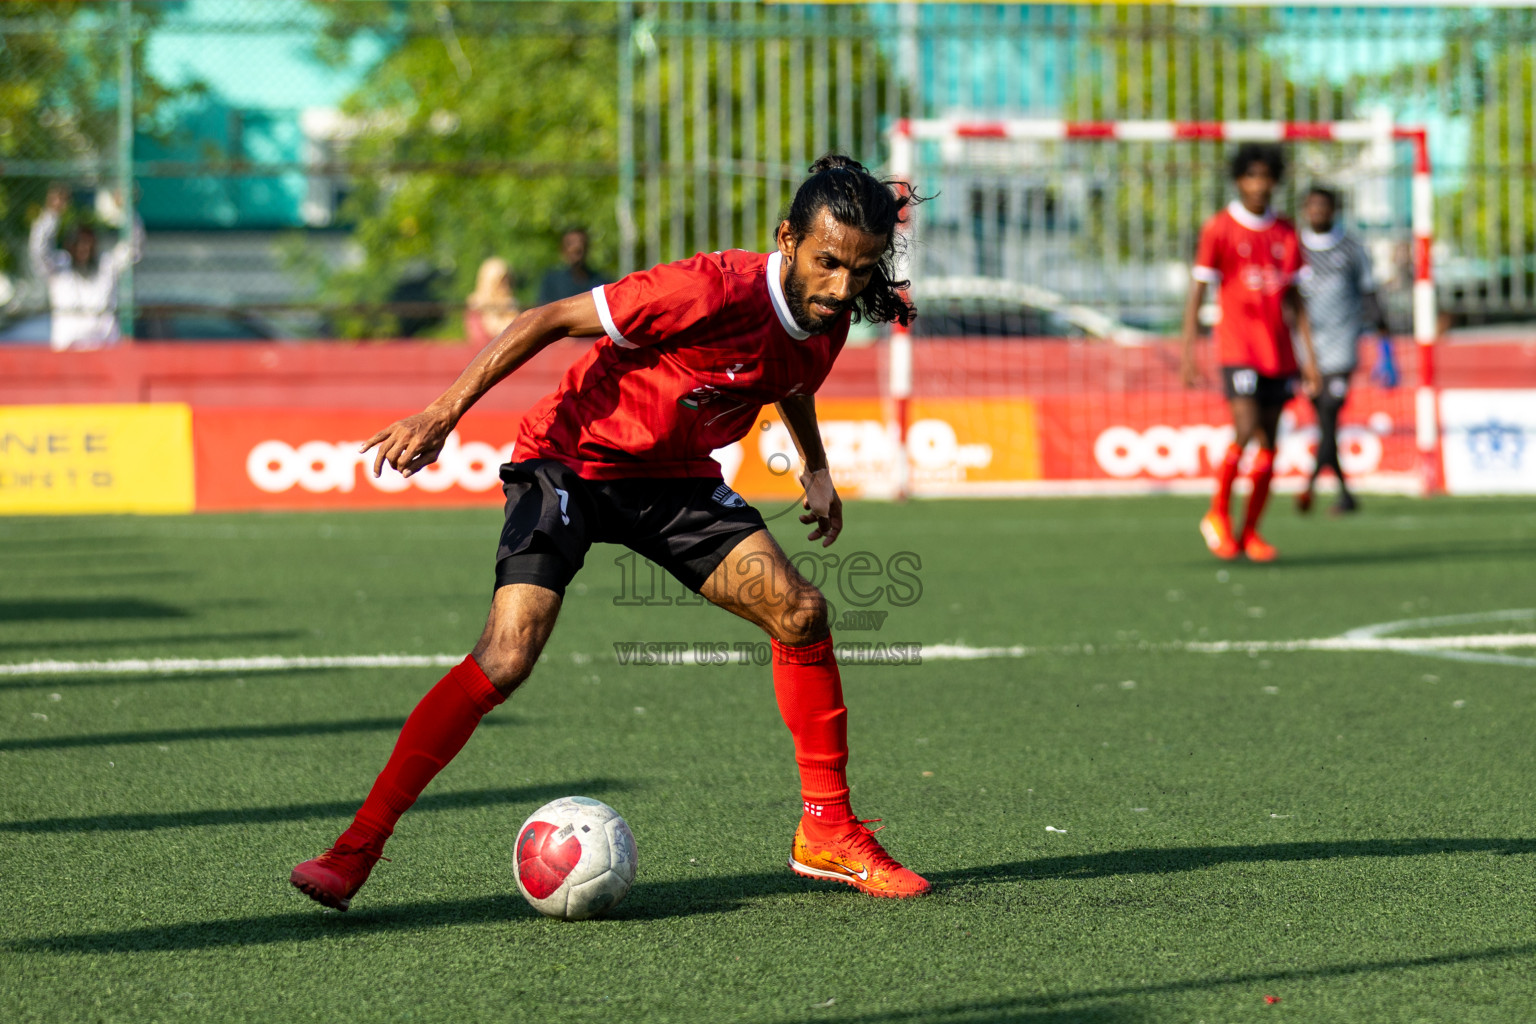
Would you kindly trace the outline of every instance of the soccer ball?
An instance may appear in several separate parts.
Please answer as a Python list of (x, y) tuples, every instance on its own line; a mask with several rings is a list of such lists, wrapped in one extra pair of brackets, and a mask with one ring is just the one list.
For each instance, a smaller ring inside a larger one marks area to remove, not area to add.
[(518, 887), (525, 899), (542, 914), (567, 920), (582, 920), (602, 914), (617, 905), (627, 893), (635, 877), (637, 862), (635, 841), (627, 824), (614, 809), (595, 799), (575, 795), (554, 800), (533, 813), (521, 826), (515, 848), (514, 865)]

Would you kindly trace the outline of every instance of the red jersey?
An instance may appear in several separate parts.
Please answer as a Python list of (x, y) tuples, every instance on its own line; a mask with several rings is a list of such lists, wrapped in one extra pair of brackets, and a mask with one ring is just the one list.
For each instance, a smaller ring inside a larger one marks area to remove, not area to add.
[(1250, 367), (1265, 376), (1286, 377), (1298, 372), (1290, 334), (1283, 317), (1283, 295), (1295, 282), (1304, 262), (1297, 234), (1290, 222), (1271, 213), (1257, 217), (1235, 200), (1225, 210), (1212, 217), (1202, 228), (1193, 276), (1197, 280), (1220, 285), (1219, 298), (1221, 317), (1214, 331), (1220, 365)]
[(607, 336), (567, 370), (557, 390), (537, 404), (521, 422), (514, 459), (548, 458), (564, 463), (586, 479), (722, 477), (711, 452), (744, 438), (756, 425), (760, 408), (794, 395), (814, 393), (824, 381), (846, 339), (852, 314), (844, 312), (829, 333), (812, 335), (800, 328), (791, 316), (780, 282), (782, 255), (729, 250), (653, 267), (591, 291)]

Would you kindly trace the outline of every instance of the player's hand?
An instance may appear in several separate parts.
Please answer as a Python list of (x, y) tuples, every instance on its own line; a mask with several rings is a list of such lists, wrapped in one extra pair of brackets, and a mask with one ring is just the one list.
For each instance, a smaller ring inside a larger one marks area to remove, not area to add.
[(447, 412), (430, 409), (398, 421), (376, 434), (359, 448), (364, 453), (377, 446), (373, 467), (374, 477), (379, 477), (386, 462), (407, 478), (436, 461), (454, 424)]
[(800, 478), (804, 491), (803, 507), (808, 511), (799, 518), (803, 524), (816, 523), (816, 528), (807, 536), (810, 541), (822, 539), (823, 547), (830, 546), (841, 532), (843, 525), (842, 504), (833, 484), (829, 469), (820, 469), (802, 474)]
[(1315, 365), (1309, 364), (1302, 369), (1302, 381), (1304, 389), (1309, 396), (1315, 397), (1321, 394), (1323, 387), (1322, 377)]
[(1184, 387), (1188, 389), (1196, 388), (1201, 382), (1199, 371), (1198, 367), (1192, 355), (1187, 352), (1181, 358), (1181, 378)]

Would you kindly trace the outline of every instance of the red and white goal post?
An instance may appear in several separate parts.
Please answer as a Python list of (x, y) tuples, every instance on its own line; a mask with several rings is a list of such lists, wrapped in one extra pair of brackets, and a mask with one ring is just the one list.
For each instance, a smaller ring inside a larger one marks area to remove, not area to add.
[[(1345, 469), (1384, 490), (1439, 492), (1442, 478), (1434, 359), (1437, 319), (1433, 264), (1433, 201), (1426, 129), (1381, 119), (1325, 122), (899, 119), (889, 130), (891, 176), (939, 198), (916, 209), (906, 222), (904, 267), (920, 316), (913, 329), (893, 326), (882, 377), (893, 458), (891, 491), (898, 495), (1101, 493), (1203, 489), (1227, 438), (1224, 404), (1216, 388), (1186, 393), (1177, 377), (1176, 328), (1165, 320), (1139, 332), (1094, 307), (1094, 294), (1116, 299), (1157, 292), (1161, 311), (1185, 288), (1199, 225), (1229, 198), (1226, 144), (1253, 141), (1287, 143), (1291, 195), (1320, 182), (1366, 198), (1356, 218), (1369, 216), (1379, 279), (1396, 280), (1395, 297), (1410, 308), (1417, 361), (1415, 389), (1359, 393), (1346, 410)], [(1031, 322), (969, 338), (975, 326), (944, 311), (966, 294), (1016, 303), (1083, 324), (1081, 340), (1019, 343)], [(1307, 403), (1292, 403), (1282, 430), (1281, 464), (1289, 463), (1293, 487), (1310, 453)], [(939, 426), (929, 414), (935, 407), (971, 420), (971, 436), (956, 422)], [(993, 472), (974, 471), (990, 454)]]

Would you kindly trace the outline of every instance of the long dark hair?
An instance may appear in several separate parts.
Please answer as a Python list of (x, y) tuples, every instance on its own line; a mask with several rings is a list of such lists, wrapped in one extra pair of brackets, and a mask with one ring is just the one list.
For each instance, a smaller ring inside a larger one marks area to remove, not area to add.
[(906, 182), (877, 179), (856, 159), (831, 152), (809, 166), (810, 176), (799, 186), (786, 217), (796, 242), (806, 238), (823, 208), (839, 223), (887, 240), (885, 250), (866, 288), (853, 300), (853, 320), (880, 323), (897, 322), (906, 327), (917, 314), (901, 293), (911, 282), (894, 279), (894, 264), (899, 242), (897, 227), (905, 210), (924, 200)]

